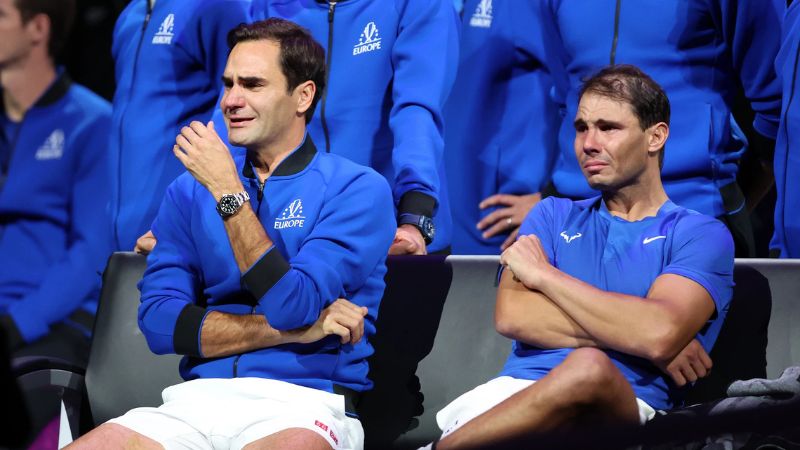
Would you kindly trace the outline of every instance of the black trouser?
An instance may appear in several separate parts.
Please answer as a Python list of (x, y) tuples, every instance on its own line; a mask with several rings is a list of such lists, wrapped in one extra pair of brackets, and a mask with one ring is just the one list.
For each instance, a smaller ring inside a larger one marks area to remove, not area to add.
[(85, 368), (88, 360), (90, 341), (89, 335), (93, 326), (94, 316), (86, 311), (80, 310), (72, 314), (66, 321), (52, 326), (49, 333), (36, 341), (20, 348), (12, 354), (12, 358), (27, 356), (36, 356), (53, 357), (61, 359), (81, 367)]

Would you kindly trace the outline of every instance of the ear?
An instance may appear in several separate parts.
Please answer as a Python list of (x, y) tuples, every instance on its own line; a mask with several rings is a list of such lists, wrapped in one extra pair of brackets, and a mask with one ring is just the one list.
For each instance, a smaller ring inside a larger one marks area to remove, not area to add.
[(669, 127), (665, 122), (660, 122), (651, 126), (648, 131), (648, 153), (658, 153), (664, 146), (669, 134)]
[(311, 107), (316, 91), (316, 85), (311, 79), (300, 84), (295, 88), (295, 92), (297, 95), (297, 112), (300, 114), (304, 114)]
[(42, 45), (47, 48), (49, 41), (51, 30), (51, 22), (49, 16), (42, 13), (34, 15), (27, 23), (25, 26), (32, 43), (36, 45)]

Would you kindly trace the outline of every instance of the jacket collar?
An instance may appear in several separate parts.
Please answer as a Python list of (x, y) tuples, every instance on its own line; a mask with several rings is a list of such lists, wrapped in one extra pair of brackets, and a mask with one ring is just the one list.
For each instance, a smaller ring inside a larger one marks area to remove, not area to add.
[[(280, 163), (271, 176), (287, 176), (296, 174), (302, 171), (310, 164), (317, 152), (316, 146), (307, 132), (303, 143)], [(252, 163), (248, 155), (242, 170), (242, 175), (247, 178), (256, 178)]]
[[(63, 69), (59, 69), (55, 79), (40, 98), (33, 104), (31, 108), (44, 107), (54, 104), (66, 95), (72, 83), (72, 81), (68, 74)], [(3, 102), (0, 102), (0, 112), (5, 116), (5, 110)]]

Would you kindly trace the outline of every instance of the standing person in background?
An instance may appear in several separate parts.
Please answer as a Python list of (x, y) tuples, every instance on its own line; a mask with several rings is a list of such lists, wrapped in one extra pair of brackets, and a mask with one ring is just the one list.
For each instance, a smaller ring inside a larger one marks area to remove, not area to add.
[(513, 2), (506, 0), (470, 0), (465, 3), (462, 24), (459, 70), (452, 95), (446, 105), (445, 159), (453, 209), (453, 252), (457, 254), (498, 254), (504, 241), (514, 242), (508, 232), (520, 225), (522, 218), (541, 197), (538, 193), (548, 184), (556, 154), (556, 130), (559, 118), (555, 103), (550, 98), (552, 80), (544, 61), (545, 51), (542, 38), (543, 14), (536, 2)]
[(116, 86), (110, 144), (111, 206), (114, 249), (131, 251), (139, 237), (149, 229), (161, 202), (166, 188), (184, 169), (172, 154), (173, 137), (181, 127), (195, 120), (207, 122), (211, 116), (222, 88), (221, 77), (227, 55), (226, 33), (239, 24), (249, 21), (249, 0), (133, 0), (121, 14), (115, 27), (112, 51), (116, 66)]
[(436, 252), (449, 252), (452, 228), (442, 154), (444, 146), (442, 108), (454, 81), (458, 54), (458, 31), (457, 16), (451, 0), (297, 0), (291, 1), (253, 0), (253, 20), (269, 17), (285, 18), (307, 28), (326, 50), (328, 86), (321, 100), (320, 109), (309, 124), (309, 132), (322, 151), (342, 155), (360, 164), (371, 167), (383, 175), (392, 187), (398, 228), (390, 254), (422, 254)]
[(775, 208), (775, 230), (770, 246), (771, 255), (783, 258), (800, 258), (800, 193), (800, 97), (800, 88), (796, 85), (800, 75), (797, 62), (800, 61), (800, 3), (794, 2), (787, 10), (784, 20), (783, 43), (775, 63), (776, 69), (782, 76), (783, 104), (774, 157), (774, 167), (777, 195), (777, 202)]
[[(729, 0), (656, 2), (605, 0), (548, 0), (537, 3), (547, 8), (546, 33), (547, 62), (554, 74), (556, 100), (563, 112), (558, 141), (559, 156), (552, 176), (553, 194), (573, 198), (587, 198), (596, 194), (583, 178), (571, 149), (574, 116), (581, 79), (598, 68), (610, 64), (635, 64), (651, 75), (666, 91), (673, 108), (672, 139), (664, 163), (663, 179), (666, 191), (674, 203), (723, 220), (733, 234), (738, 256), (751, 256), (755, 251), (748, 209), (754, 207), (771, 184), (770, 175), (748, 177), (741, 190), (737, 182), (738, 162), (746, 149), (768, 159), (774, 147), (780, 111), (780, 84), (772, 64), (780, 43), (780, 20), (773, 1), (768, 8), (759, 0), (733, 1)], [(746, 137), (733, 119), (731, 111), (735, 96), (740, 87), (755, 113), (754, 131)]]
[(72, 82), (55, 60), (68, 35), (74, 15), (74, 0), (0, 0), (0, 81), (3, 101), (0, 117), (0, 326), (7, 335), (12, 356), (52, 356), (85, 366), (100, 285), (99, 273), (109, 252), (107, 234), (107, 147), (111, 108), (107, 102), (87, 89)]

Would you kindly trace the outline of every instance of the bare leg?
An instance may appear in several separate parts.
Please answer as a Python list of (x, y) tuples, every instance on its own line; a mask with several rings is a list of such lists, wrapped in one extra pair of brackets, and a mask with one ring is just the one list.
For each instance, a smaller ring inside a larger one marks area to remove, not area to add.
[(163, 449), (162, 445), (152, 439), (123, 426), (111, 423), (101, 425), (67, 446), (66, 450), (124, 449), (128, 450)]
[(581, 348), (574, 351), (546, 376), (531, 386), (515, 394), (488, 411), (472, 420), (439, 442), (436, 448), (442, 450), (456, 448), (464, 449), (478, 447), (514, 437), (522, 437), (532, 432), (544, 432), (569, 426), (589, 416), (603, 418), (610, 422), (622, 422), (637, 423), (639, 419), (638, 408), (635, 395), (629, 383), (604, 352), (591, 348)]
[(315, 432), (301, 428), (290, 428), (270, 435), (252, 442), (246, 445), (242, 450), (327, 450), (331, 450), (331, 447), (325, 439)]

